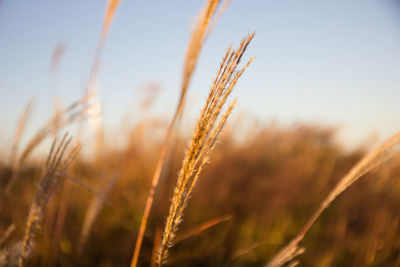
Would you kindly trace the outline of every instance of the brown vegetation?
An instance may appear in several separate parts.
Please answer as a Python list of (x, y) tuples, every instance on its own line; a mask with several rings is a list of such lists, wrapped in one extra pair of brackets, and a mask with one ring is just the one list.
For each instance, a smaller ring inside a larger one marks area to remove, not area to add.
[[(341, 179), (364, 155), (364, 151), (344, 152), (335, 141), (335, 131), (302, 125), (285, 128), (272, 125), (252, 129), (240, 143), (235, 136), (236, 128), (227, 128), (213, 154), (208, 167), (204, 170), (185, 211), (185, 219), (181, 225), (174, 249), (170, 251), (168, 264), (173, 266), (202, 265), (260, 266), (271, 259), (280, 247), (295, 236), (324, 198)], [(150, 136), (142, 136), (137, 125), (132, 127), (126, 147), (122, 150), (105, 152), (111, 160), (105, 163), (99, 172), (99, 162), (79, 159), (74, 168), (77, 178), (85, 185), (95, 188), (99, 176), (109, 174), (126, 162), (131, 162), (120, 172), (120, 178), (111, 190), (94, 222), (82, 254), (77, 250), (85, 215), (92, 197), (100, 197), (82, 186), (68, 179), (63, 183), (72, 183), (73, 197), (70, 201), (69, 211), (59, 243), (60, 251), (56, 257), (57, 264), (64, 266), (127, 266), (133, 249), (131, 235), (138, 230), (141, 212), (146, 196), (146, 188), (151, 182), (149, 178), (155, 163), (154, 154), (161, 146)], [(399, 262), (400, 239), (398, 233), (400, 218), (399, 180), (400, 162), (396, 159), (392, 159), (348, 189), (320, 216), (302, 242), (306, 252), (298, 258), (302, 266), (351, 266), (355, 265), (396, 266)], [(11, 246), (24, 236), (26, 217), (34, 196), (39, 168), (34, 165), (27, 165), (21, 173), (21, 178), (9, 195), (1, 195), (1, 234), (13, 223), (16, 229), (2, 246), (11, 252)], [(154, 242), (157, 229), (162, 226), (169, 207), (168, 198), (183, 156), (183, 149), (187, 139), (181, 136), (177, 143), (177, 151), (168, 163), (165, 176), (160, 185), (167, 193), (155, 199), (155, 214), (149, 218), (149, 232), (145, 235), (139, 264), (149, 266), (153, 251), (159, 244)], [(46, 261), (46, 238), (51, 228), (44, 225), (38, 235), (27, 265), (35, 266)], [(228, 213), (229, 219), (199, 232), (195, 230), (206, 222)], [(48, 204), (48, 211), (58, 206), (61, 198), (59, 188)], [(10, 168), (4, 165), (1, 170), (3, 186), (10, 177)], [(195, 234), (181, 240), (179, 233), (184, 235), (194, 230)], [(51, 214), (46, 212), (44, 222), (48, 220)]]

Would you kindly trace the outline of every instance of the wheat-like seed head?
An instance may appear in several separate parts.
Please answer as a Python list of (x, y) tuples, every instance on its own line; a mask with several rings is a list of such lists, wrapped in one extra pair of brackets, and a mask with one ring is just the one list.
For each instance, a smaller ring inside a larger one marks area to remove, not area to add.
[(18, 263), (19, 267), (22, 267), (27, 259), (34, 245), (34, 239), (40, 227), (48, 201), (49, 201), (61, 179), (65, 177), (68, 166), (70, 165), (72, 161), (77, 155), (80, 149), (80, 145), (75, 146), (71, 151), (67, 157), (63, 157), (71, 140), (66, 133), (58, 145), (55, 139), (52, 145), (48, 156), (44, 166), (35, 197), (30, 208), (19, 258)]
[(208, 97), (197, 122), (193, 135), (186, 152), (174, 191), (167, 220), (165, 226), (157, 260), (160, 266), (166, 261), (168, 249), (173, 246), (173, 242), (179, 225), (182, 219), (183, 211), (187, 204), (188, 200), (201, 172), (208, 160), (210, 153), (214, 148), (219, 135), (236, 103), (236, 99), (231, 103), (223, 115), (221, 115), (222, 109), (239, 78), (252, 61), (252, 57), (249, 61), (241, 70), (237, 71), (238, 65), (248, 45), (254, 36), (254, 32), (242, 41), (237, 50), (228, 49), (224, 57), (210, 90)]

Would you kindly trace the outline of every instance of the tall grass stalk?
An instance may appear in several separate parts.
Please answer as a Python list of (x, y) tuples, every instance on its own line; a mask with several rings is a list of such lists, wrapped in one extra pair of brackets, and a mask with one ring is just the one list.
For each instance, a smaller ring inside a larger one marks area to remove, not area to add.
[(228, 49), (219, 69), (216, 77), (211, 87), (208, 97), (198, 120), (191, 140), (186, 151), (186, 154), (180, 171), (178, 177), (165, 226), (157, 260), (159, 266), (163, 265), (166, 261), (169, 248), (173, 246), (173, 242), (179, 225), (182, 221), (183, 211), (185, 207), (202, 170), (209, 159), (210, 154), (216, 144), (217, 139), (237, 101), (235, 100), (230, 104), (222, 116), (221, 114), (222, 110), (228, 98), (239, 78), (254, 58), (251, 58), (247, 64), (241, 69), (237, 71), (238, 65), (242, 57), (254, 35), (253, 33), (242, 41), (237, 50)]
[[(85, 90), (85, 94), (90, 96), (88, 102), (91, 104), (88, 110), (88, 118), (89, 124), (92, 128), (95, 134), (95, 155), (101, 155), (104, 147), (104, 136), (102, 120), (102, 108), (99, 94), (95, 89), (95, 84), (99, 74), (103, 49), (111, 24), (114, 18), (119, 5), (123, 1), (119, 0), (107, 0), (107, 5), (105, 11), (101, 33), (99, 38), (97, 44), (87, 84)], [(56, 220), (52, 243), (55, 246), (52, 251), (53, 255), (58, 255), (58, 244), (63, 231), (66, 218), (69, 207), (70, 185), (66, 184), (63, 189), (62, 201), (58, 210)], [(78, 142), (82, 140), (84, 117), (82, 113), (82, 115), (78, 130)]]
[[(379, 147), (367, 155), (362, 159), (344, 176), (316, 210), (299, 233), (289, 244), (280, 250), (266, 266), (269, 267), (278, 267), (290, 262), (296, 257), (304, 252), (306, 250), (298, 245), (312, 226), (322, 213), (322, 212), (326, 210), (335, 199), (361, 177), (371, 170), (377, 167), (389, 159), (395, 156), (400, 152), (394, 148), (400, 143), (400, 132), (399, 132), (385, 142)], [(292, 263), (296, 265), (296, 262)]]
[(177, 124), (180, 119), (183, 110), (187, 92), (193, 73), (197, 64), (198, 57), (206, 39), (206, 34), (210, 28), (210, 25), (220, 2), (220, 0), (208, 0), (206, 5), (199, 15), (198, 21), (190, 39), (184, 62), (184, 67), (182, 77), (182, 83), (180, 93), (180, 97), (173, 117), (168, 127), (166, 135), (161, 148), (160, 154), (158, 158), (152, 179), (152, 183), (146, 201), (142, 218), (140, 224), (139, 229), (131, 262), (131, 267), (135, 267), (137, 264), (148, 220), (155, 194), (160, 178), (169, 147), (172, 140), (175, 125)]
[[(115, 17), (116, 11), (122, 0), (108, 0), (104, 17), (103, 22), (101, 33), (99, 38), (97, 44), (91, 68), (87, 85), (85, 89), (85, 94), (92, 95), (90, 100), (93, 104), (89, 112), (89, 121), (94, 130), (96, 134), (96, 148), (99, 147), (99, 151), (103, 145), (103, 127), (101, 119), (101, 107), (100, 98), (98, 94), (95, 89), (95, 85), (100, 69), (102, 55), (104, 46), (113, 18)], [(80, 136), (82, 133), (82, 122), (80, 125)]]

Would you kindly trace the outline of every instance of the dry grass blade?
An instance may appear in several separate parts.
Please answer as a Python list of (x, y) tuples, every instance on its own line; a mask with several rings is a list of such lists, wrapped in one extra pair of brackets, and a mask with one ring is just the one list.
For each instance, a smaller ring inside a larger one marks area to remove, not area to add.
[(304, 249), (299, 246), (299, 244), (311, 227), (319, 217), (323, 211), (327, 209), (332, 202), (344, 191), (366, 173), (398, 154), (398, 151), (394, 149), (400, 142), (400, 133), (398, 133), (390, 138), (375, 150), (367, 155), (361, 160), (345, 175), (313, 214), (298, 235), (273, 258), (267, 265), (269, 267), (278, 267), (290, 262), (298, 255), (304, 252)]
[(120, 0), (108, 0), (105, 14), (101, 33), (99, 41), (98, 41), (96, 49), (93, 63), (90, 74), (88, 86), (87, 85), (86, 92), (87, 94), (93, 92), (94, 81), (97, 79), (97, 76), (99, 69), (100, 62), (104, 44), (106, 40), (108, 32), (115, 14), (118, 7), (121, 2)]
[(13, 166), (13, 173), (9, 182), (6, 187), (6, 192), (9, 192), (19, 177), (19, 173), (20, 169), (24, 164), (27, 159), (36, 147), (40, 145), (44, 139), (54, 133), (61, 128), (68, 125), (80, 117), (85, 115), (89, 106), (87, 101), (91, 96), (89, 95), (84, 97), (78, 101), (72, 104), (60, 112), (55, 114), (52, 118), (43, 125), (30, 140)]
[(242, 257), (249, 254), (254, 252), (254, 250), (259, 248), (263, 246), (270, 245), (270, 243), (269, 243), (263, 242), (265, 243), (256, 243), (249, 246), (247, 246), (243, 248), (238, 249), (233, 255), (231, 259), (231, 261), (232, 261), (240, 257)]
[(161, 88), (160, 87), (157, 83), (150, 83), (140, 89), (139, 93), (143, 94), (144, 97), (140, 105), (139, 109), (143, 111), (144, 110), (149, 109), (150, 106), (152, 106), (156, 98), (159, 93)]
[(151, 258), (150, 267), (155, 267), (158, 265), (156, 264), (158, 253), (158, 246), (161, 241), (162, 235), (162, 229), (159, 227), (157, 227), (155, 231), (153, 243), (152, 255)]
[(16, 159), (18, 148), (21, 141), (21, 139), (25, 130), (27, 122), (32, 112), (33, 107), (34, 103), (34, 99), (32, 98), (28, 103), (25, 108), (24, 112), (22, 114), (18, 122), (17, 128), (15, 133), (11, 150), (10, 159), (10, 166), (14, 166)]
[[(115, 15), (116, 11), (118, 7), (121, 2), (120, 0), (108, 0), (101, 33), (100, 37), (97, 43), (92, 65), (89, 76), (87, 85), (85, 89), (85, 94), (91, 95), (90, 101), (92, 104), (88, 111), (89, 117), (89, 124), (96, 134), (96, 148), (100, 151), (103, 147), (104, 142), (103, 129), (103, 125), (101, 116), (101, 112), (102, 108), (99, 96), (95, 89), (95, 83), (97, 79), (99, 73), (103, 49), (107, 36), (111, 23)], [(83, 124), (83, 119), (80, 124), (79, 135), (79, 139), (81, 139)]]
[(49, 69), (50, 74), (55, 73), (60, 63), (61, 59), (64, 54), (66, 50), (66, 45), (62, 43), (59, 43), (55, 48), (52, 55), (50, 63), (50, 71)]
[(3, 247), (6, 242), (10, 237), (14, 231), (15, 229), (15, 225), (13, 224), (11, 224), (4, 233), (1, 237), (0, 240), (0, 248)]
[(148, 219), (154, 198), (155, 192), (159, 182), (163, 167), (171, 141), (173, 135), (174, 127), (178, 122), (183, 110), (187, 92), (193, 73), (195, 69), (200, 52), (206, 39), (210, 32), (210, 24), (220, 2), (220, 0), (208, 0), (204, 9), (200, 14), (198, 21), (190, 39), (188, 49), (186, 53), (182, 78), (182, 82), (180, 96), (174, 115), (167, 130), (166, 136), (163, 143), (152, 179), (152, 184), (147, 197), (143, 214), (139, 228), (139, 230), (131, 263), (131, 267), (135, 267), (137, 264), (142, 243), (147, 224)]
[(183, 211), (187, 204), (188, 200), (201, 172), (208, 160), (211, 152), (215, 146), (217, 139), (229, 116), (236, 102), (235, 100), (230, 104), (225, 113), (221, 115), (222, 110), (231, 92), (241, 75), (251, 62), (253, 57), (241, 70), (237, 71), (238, 65), (248, 45), (254, 36), (254, 33), (247, 38), (243, 40), (240, 46), (236, 51), (229, 48), (225, 56), (215, 79), (211, 87), (207, 100), (198, 120), (194, 133), (187, 149), (174, 191), (168, 216), (163, 233), (163, 237), (159, 249), (158, 262), (159, 266), (166, 262), (168, 249), (173, 246), (174, 239), (183, 215)]
[(107, 34), (113, 18), (115, 14), (117, 8), (121, 1), (119, 0), (108, 0), (106, 12), (105, 16), (104, 21), (102, 32), (102, 38), (105, 38)]
[(104, 44), (106, 40), (108, 32), (115, 14), (118, 7), (121, 2), (120, 0), (108, 0), (105, 14), (101, 33), (96, 49), (92, 67), (91, 71), (88, 85), (86, 89), (86, 94), (93, 93), (94, 90), (93, 85), (94, 87), (94, 82), (97, 78), (102, 53)]
[(182, 241), (198, 234), (223, 222), (231, 220), (232, 216), (230, 215), (225, 215), (227, 216), (223, 216), (215, 218), (204, 223), (184, 233), (177, 236), (175, 240), (175, 243), (178, 243)]
[(185, 57), (182, 81), (180, 99), (176, 110), (179, 110), (178, 114), (180, 114), (183, 108), (184, 100), (186, 96), (187, 90), (197, 63), (198, 57), (205, 41), (206, 33), (210, 28), (211, 22), (213, 17), (220, 2), (219, 0), (209, 0), (204, 8), (201, 12), (198, 18), (198, 21), (192, 34)]
[(231, 0), (227, 0), (216, 15), (212, 22), (212, 23), (208, 28), (206, 33), (205, 34), (203, 43), (204, 42), (208, 39), (208, 38), (210, 34), (216, 25), (218, 21), (224, 12), (231, 2)]
[(20, 254), (18, 262), (19, 267), (22, 267), (25, 263), (34, 245), (34, 240), (37, 233), (44, 215), (45, 210), (49, 200), (57, 187), (61, 179), (65, 177), (67, 168), (71, 164), (72, 160), (76, 157), (80, 149), (80, 145), (75, 146), (71, 151), (67, 157), (63, 157), (71, 140), (66, 133), (59, 144), (57, 144), (57, 140), (54, 141), (42, 172), (35, 198), (32, 203), (30, 208)]
[(267, 265), (267, 267), (277, 267), (282, 266), (287, 263), (289, 264), (295, 258), (303, 253), (304, 253), (305, 249), (299, 246), (299, 242), (302, 240), (302, 236), (301, 238), (297, 238), (293, 240), (278, 253)]
[(79, 179), (75, 177), (69, 175), (65, 178), (67, 179), (78, 186), (82, 188), (88, 192), (93, 195), (98, 195), (98, 192), (97, 192), (89, 185), (83, 182)]
[(99, 193), (94, 195), (88, 208), (85, 217), (78, 244), (78, 250), (80, 253), (82, 252), (87, 239), (89, 235), (93, 225), (100, 211), (103, 204), (112, 188), (113, 188), (119, 177), (121, 177), (119, 173), (116, 173), (104, 181), (102, 186), (99, 187), (103, 189)]

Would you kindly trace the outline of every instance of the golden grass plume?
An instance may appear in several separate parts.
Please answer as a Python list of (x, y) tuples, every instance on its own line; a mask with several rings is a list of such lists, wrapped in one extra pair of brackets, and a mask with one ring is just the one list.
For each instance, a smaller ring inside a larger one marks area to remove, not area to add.
[(237, 71), (238, 65), (242, 57), (254, 35), (254, 33), (243, 40), (237, 50), (228, 49), (221, 64), (216, 77), (211, 87), (208, 97), (198, 120), (191, 140), (186, 151), (186, 154), (177, 180), (164, 230), (157, 261), (160, 266), (165, 263), (169, 248), (173, 246), (173, 242), (179, 225), (182, 221), (183, 211), (187, 204), (189, 198), (202, 170), (209, 159), (210, 154), (215, 146), (219, 135), (236, 103), (236, 99), (230, 104), (224, 114), (220, 116), (223, 108), (228, 98), (239, 78), (254, 58), (251, 58), (247, 64), (242, 69)]
[(297, 261), (291, 262), (298, 256), (306, 250), (298, 245), (312, 226), (322, 213), (322, 212), (326, 210), (335, 199), (361, 177), (371, 170), (377, 167), (389, 159), (399, 154), (399, 151), (395, 149), (400, 142), (400, 132), (399, 132), (385, 142), (375, 150), (368, 154), (357, 163), (339, 182), (320, 205), (316, 211), (312, 215), (300, 232), (290, 243), (280, 250), (266, 266), (269, 267), (279, 267), (284, 265), (290, 263), (294, 266), (298, 263)]
[(36, 194), (30, 208), (19, 258), (18, 263), (18, 267), (23, 267), (34, 245), (35, 237), (40, 227), (44, 214), (45, 210), (50, 199), (61, 180), (65, 178), (67, 169), (79, 152), (80, 149), (80, 145), (76, 145), (70, 152), (68, 156), (64, 158), (67, 148), (71, 141), (71, 140), (66, 133), (59, 144), (57, 144), (57, 140), (54, 140), (42, 172), (41, 178), (40, 178)]

